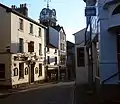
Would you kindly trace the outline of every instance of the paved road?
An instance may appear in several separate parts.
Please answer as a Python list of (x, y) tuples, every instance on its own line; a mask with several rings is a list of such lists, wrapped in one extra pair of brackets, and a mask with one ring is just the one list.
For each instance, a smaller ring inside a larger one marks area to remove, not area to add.
[(41, 88), (33, 89), (29, 91), (21, 92), (8, 96), (4, 97), (6, 98), (1, 98), (0, 100), (0, 104), (74, 104), (72, 103), (73, 101), (73, 90), (74, 88), (72, 83), (60, 83), (62, 84), (57, 84), (51, 85), (47, 87), (46, 86)]

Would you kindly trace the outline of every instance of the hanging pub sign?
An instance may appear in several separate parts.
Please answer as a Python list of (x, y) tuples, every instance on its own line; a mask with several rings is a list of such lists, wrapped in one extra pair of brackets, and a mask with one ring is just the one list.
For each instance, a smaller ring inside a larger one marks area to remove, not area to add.
[(96, 7), (94, 6), (87, 6), (85, 9), (85, 16), (96, 16)]

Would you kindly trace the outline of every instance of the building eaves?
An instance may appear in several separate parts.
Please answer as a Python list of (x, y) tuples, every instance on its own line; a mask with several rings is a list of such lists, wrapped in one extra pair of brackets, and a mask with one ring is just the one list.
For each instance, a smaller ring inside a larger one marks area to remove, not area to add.
[(7, 13), (11, 12), (29, 21), (33, 23), (46, 29), (47, 27), (43, 25), (32, 19), (26, 16), (25, 16), (22, 14), (18, 12), (17, 11), (10, 8), (0, 3), (0, 6), (6, 9), (6, 12), (9, 12)]

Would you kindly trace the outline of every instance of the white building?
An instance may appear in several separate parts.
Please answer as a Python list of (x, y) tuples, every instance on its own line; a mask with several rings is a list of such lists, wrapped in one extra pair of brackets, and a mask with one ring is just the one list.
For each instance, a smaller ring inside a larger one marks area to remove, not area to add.
[[(92, 34), (92, 54), (91, 56), (91, 51), (88, 47), (90, 46), (88, 45), (84, 45), (86, 44), (85, 41), (85, 32), (86, 34), (86, 38), (88, 38), (90, 33), (90, 31), (88, 30), (86, 30), (86, 28), (83, 29), (73, 34), (75, 37), (75, 52), (76, 68), (76, 84), (87, 84), (93, 81), (94, 82), (97, 75), (96, 73), (99, 73), (97, 72), (98, 68), (98, 59), (97, 50), (98, 52), (97, 45), (97, 38), (95, 34)], [(91, 63), (92, 61), (92, 66), (91, 67)], [(92, 60), (91, 59), (92, 56)]]
[[(46, 43), (47, 41), (46, 46), (47, 47), (46, 60), (48, 61), (47, 68), (48, 71), (47, 72), (50, 79), (51, 79), (52, 75), (56, 80), (62, 79), (66, 79), (67, 78), (66, 60), (66, 35), (64, 30), (62, 26), (56, 25), (57, 19), (56, 15), (56, 11), (55, 9), (51, 9), (50, 10), (49, 5), (48, 3), (47, 8), (43, 8), (40, 13), (40, 17), (39, 19), (41, 24), (42, 24), (48, 27), (46, 37)], [(66, 75), (66, 78), (65, 77)]]
[(14, 6), (11, 7), (13, 8), (10, 8), (2, 4), (0, 4), (0, 37), (1, 35), (0, 42), (0, 85), (6, 86), (9, 87), (13, 87), (17, 85), (26, 84), (34, 82), (41, 81), (45, 79), (44, 60), (45, 55), (44, 53), (45, 47), (45, 43), (44, 39), (46, 31), (46, 27), (29, 18), (28, 15), (28, 10), (25, 4), (21, 4), (19, 8), (17, 8)]
[(75, 37), (75, 54), (76, 66), (75, 64), (76, 72), (76, 84), (84, 84), (88, 83), (88, 77), (87, 62), (87, 58), (84, 56), (86, 56), (85, 53), (86, 55), (85, 49), (86, 49), (84, 45), (85, 43), (85, 36), (84, 38), (85, 29), (83, 29), (73, 34)]
[[(66, 35), (63, 29), (63, 27), (57, 26), (53, 26), (55, 27), (50, 27), (48, 28), (48, 32), (49, 32), (46, 37), (47, 42), (46, 49), (46, 53), (47, 67), (49, 79), (53, 79), (53, 78), (57, 80), (57, 79), (60, 80), (58, 79), (63, 79), (65, 78), (65, 80), (67, 76), (65, 75), (67, 75), (66, 62)], [(64, 78), (63, 77), (64, 75)]]

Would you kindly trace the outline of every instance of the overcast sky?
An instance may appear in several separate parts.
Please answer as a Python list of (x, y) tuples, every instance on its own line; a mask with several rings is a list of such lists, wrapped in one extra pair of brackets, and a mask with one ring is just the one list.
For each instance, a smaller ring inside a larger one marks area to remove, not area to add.
[[(85, 18), (84, 14), (85, 2), (84, 4), (83, 0), (73, 0), (75, 1), (71, 0), (51, 0), (50, 5), (51, 10), (52, 8), (56, 9), (57, 14), (57, 18), (58, 22), (56, 22), (63, 26), (67, 35), (67, 40), (72, 41), (70, 42), (74, 42), (74, 36), (73, 38), (72, 34), (84, 28), (85, 26)], [(19, 6), (20, 3), (27, 3), (27, 4), (29, 11), (29, 17), (38, 21), (40, 12), (42, 9), (42, 8), (46, 7), (46, 3), (45, 0), (0, 0), (0, 2), (10, 7), (12, 6), (10, 5), (16, 4), (14, 5)]]

